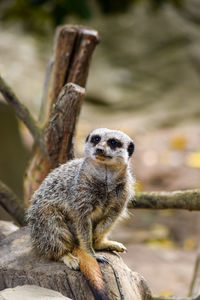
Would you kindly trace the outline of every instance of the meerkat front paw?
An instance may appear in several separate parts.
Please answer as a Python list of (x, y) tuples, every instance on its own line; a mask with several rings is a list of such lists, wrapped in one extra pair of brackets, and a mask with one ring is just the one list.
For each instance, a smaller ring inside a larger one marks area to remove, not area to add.
[(97, 243), (96, 242), (94, 246), (95, 250), (105, 250), (112, 251), (123, 252), (127, 252), (127, 248), (121, 243), (115, 241), (111, 241), (107, 240), (109, 241), (102, 241)]
[(71, 254), (71, 253), (68, 254), (63, 256), (60, 260), (64, 262), (70, 269), (75, 270), (79, 270), (79, 259)]
[(114, 241), (111, 241), (110, 245), (109, 246), (110, 250), (112, 251), (123, 252), (127, 252), (127, 249), (122, 243)]

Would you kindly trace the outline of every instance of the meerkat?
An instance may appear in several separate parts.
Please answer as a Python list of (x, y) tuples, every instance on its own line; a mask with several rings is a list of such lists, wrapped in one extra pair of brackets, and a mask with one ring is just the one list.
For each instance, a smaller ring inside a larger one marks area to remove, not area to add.
[(107, 236), (113, 226), (126, 212), (127, 201), (133, 196), (134, 179), (130, 171), (130, 159), (134, 151), (134, 144), (131, 138), (124, 133), (118, 130), (111, 130), (104, 128), (100, 128), (94, 130), (87, 136), (84, 149), (84, 157), (80, 159), (75, 159), (61, 165), (55, 169), (47, 176), (38, 189), (32, 196), (31, 203), (27, 213), (27, 218), (30, 229), (33, 247), (41, 255), (49, 259), (58, 260), (63, 262), (70, 268), (76, 270), (80, 269), (88, 281), (94, 295), (95, 299), (108, 299), (99, 266), (97, 262), (107, 262), (106, 258), (94, 250), (105, 250), (121, 252), (127, 251), (125, 247), (122, 243), (109, 240)]

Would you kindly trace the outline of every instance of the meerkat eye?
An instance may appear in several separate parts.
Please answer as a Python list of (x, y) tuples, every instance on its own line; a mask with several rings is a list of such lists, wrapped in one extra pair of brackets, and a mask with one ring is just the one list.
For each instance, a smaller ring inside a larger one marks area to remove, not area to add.
[(92, 136), (91, 140), (91, 144), (92, 142), (95, 146), (96, 145), (100, 142), (101, 138), (99, 135), (94, 135), (96, 136)]
[(110, 139), (107, 141), (108, 147), (109, 145), (111, 149), (121, 148), (122, 147), (122, 143), (118, 140), (113, 138), (114, 139)]

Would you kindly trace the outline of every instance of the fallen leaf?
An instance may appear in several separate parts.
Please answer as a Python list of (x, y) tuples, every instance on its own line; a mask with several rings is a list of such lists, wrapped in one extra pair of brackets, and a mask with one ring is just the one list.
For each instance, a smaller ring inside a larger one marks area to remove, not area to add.
[(190, 167), (193, 168), (200, 168), (200, 152), (198, 151), (194, 152), (192, 152), (187, 155), (185, 159), (185, 164)]
[(157, 295), (159, 296), (168, 297), (173, 296), (173, 293), (169, 290), (164, 290), (166, 291), (162, 291)]
[(181, 134), (177, 135), (176, 135), (171, 138), (169, 142), (170, 142), (170, 145), (172, 149), (177, 150), (184, 150), (186, 148), (187, 144), (187, 140), (185, 136)]
[(189, 239), (185, 239), (183, 245), (184, 249), (188, 250), (192, 250), (196, 248), (196, 242), (191, 238), (187, 238)]

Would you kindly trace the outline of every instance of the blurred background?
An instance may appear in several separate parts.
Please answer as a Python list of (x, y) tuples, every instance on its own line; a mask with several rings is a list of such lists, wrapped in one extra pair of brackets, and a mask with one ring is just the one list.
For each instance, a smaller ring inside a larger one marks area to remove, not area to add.
[[(200, 0), (89, 0), (1, 0), (0, 5), (0, 73), (21, 100), (37, 118), (40, 108), (45, 71), (53, 50), (53, 40), (56, 26), (63, 24), (81, 24), (94, 28), (100, 33), (101, 41), (94, 54), (87, 84), (87, 93), (78, 125), (76, 139), (77, 156), (81, 156), (85, 138), (89, 131), (98, 127), (105, 127), (123, 130), (135, 140), (136, 150), (132, 162), (133, 172), (137, 180), (136, 191), (151, 190), (171, 190), (199, 188), (200, 184), (200, 129), (199, 125), (200, 107)], [(200, 216), (199, 212), (136, 210), (130, 212), (130, 218), (114, 230), (113, 237), (126, 244), (129, 252), (122, 257), (130, 268), (142, 274), (148, 282), (153, 293), (166, 296), (175, 295), (183, 296), (187, 294), (192, 274), (196, 251), (200, 235)], [(26, 128), (16, 119), (13, 112), (0, 95), (0, 179), (13, 189), (21, 198), (23, 194), (23, 175), (30, 156), (33, 140)], [(6, 220), (11, 218), (1, 210), (1, 219)]]

